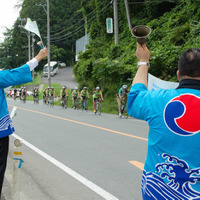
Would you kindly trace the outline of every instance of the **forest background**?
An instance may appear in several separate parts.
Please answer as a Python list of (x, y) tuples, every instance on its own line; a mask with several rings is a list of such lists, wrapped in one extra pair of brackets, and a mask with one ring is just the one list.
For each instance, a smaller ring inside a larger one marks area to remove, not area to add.
[[(115, 45), (114, 38), (114, 34), (108, 34), (106, 31), (106, 18), (110, 17), (113, 18), (113, 0), (50, 0), (50, 19), (51, 41), (51, 60), (63, 61), (69, 66), (74, 66), (75, 79), (79, 83), (79, 87), (87, 86), (91, 90), (99, 85), (107, 97), (115, 95), (120, 87), (126, 83), (130, 88), (133, 77), (137, 70), (136, 66), (137, 60), (135, 56), (136, 42), (129, 30), (124, 0), (117, 0), (119, 8), (119, 44)], [(155, 76), (164, 80), (177, 81), (176, 75), (178, 58), (186, 49), (193, 47), (200, 47), (200, 0), (129, 0), (131, 16), (131, 21), (133, 26), (143, 24), (148, 26), (153, 30), (147, 41), (147, 45), (150, 49), (151, 53), (151, 67), (148, 71)], [(46, 44), (47, 27), (46, 14), (46, 0), (23, 0), (16, 6), (21, 9), (19, 17), (16, 21), (12, 29), (7, 29), (4, 35), (6, 36), (4, 42), (0, 44), (0, 67), (10, 69), (24, 64), (28, 60), (27, 45), (28, 41), (25, 31), (20, 25), (25, 25), (26, 21), (20, 21), (19, 18), (22, 19), (30, 18), (36, 21), (45, 44)], [(87, 46), (87, 50), (79, 54), (79, 60), (75, 63), (75, 48), (76, 40), (85, 35), (85, 29), (90, 35), (90, 40)], [(35, 36), (36, 41), (34, 47), (36, 52), (40, 51), (36, 43), (40, 39)], [(43, 61), (36, 70), (41, 70), (46, 61)]]

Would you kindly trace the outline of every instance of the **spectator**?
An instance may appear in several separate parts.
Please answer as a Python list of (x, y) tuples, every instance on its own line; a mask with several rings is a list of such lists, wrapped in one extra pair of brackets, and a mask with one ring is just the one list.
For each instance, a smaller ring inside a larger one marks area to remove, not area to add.
[(143, 173), (142, 184), (142, 191), (143, 199), (148, 200), (159, 199), (200, 199), (200, 161), (199, 157), (200, 147), (199, 142), (200, 144), (200, 49), (195, 48), (187, 50), (179, 59), (177, 75), (179, 82), (179, 87), (175, 89), (165, 90), (166, 89), (147, 91), (147, 78), (149, 65), (150, 53), (145, 44), (141, 45), (137, 43), (136, 55), (139, 61), (138, 64), (138, 70), (133, 81), (133, 85), (129, 94), (127, 107), (129, 115), (142, 120), (148, 121), (149, 126), (148, 147), (148, 151)]
[(47, 56), (47, 49), (45, 48), (39, 52), (38, 55), (26, 64), (21, 67), (15, 69), (9, 70), (0, 71), (0, 107), (1, 105), (0, 114), (0, 197), (3, 183), (7, 160), (8, 151), (9, 143), (9, 135), (13, 133), (14, 132), (14, 128), (11, 120), (9, 115), (4, 89), (5, 88), (9, 86), (22, 84), (25, 83), (32, 81), (31, 72), (38, 64), (38, 62), (39, 62)]

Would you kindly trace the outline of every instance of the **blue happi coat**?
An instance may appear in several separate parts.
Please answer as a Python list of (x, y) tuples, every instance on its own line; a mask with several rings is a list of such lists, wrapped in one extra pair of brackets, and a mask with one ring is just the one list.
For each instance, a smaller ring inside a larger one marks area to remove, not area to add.
[(165, 89), (148, 91), (145, 85), (138, 82), (137, 84), (133, 85), (128, 97), (127, 108), (129, 114), (133, 117), (147, 121), (149, 126), (148, 147), (148, 151), (143, 173), (142, 182), (142, 192), (144, 200), (195, 200), (200, 200), (200, 90), (188, 88), (164, 90)]
[(4, 90), (4, 88), (11, 86), (27, 83), (32, 81), (32, 78), (29, 66), (30, 65), (26, 64), (21, 67), (15, 69), (9, 70), (0, 71), (0, 138), (6, 137), (14, 132), (14, 128), (12, 122), (10, 118)]

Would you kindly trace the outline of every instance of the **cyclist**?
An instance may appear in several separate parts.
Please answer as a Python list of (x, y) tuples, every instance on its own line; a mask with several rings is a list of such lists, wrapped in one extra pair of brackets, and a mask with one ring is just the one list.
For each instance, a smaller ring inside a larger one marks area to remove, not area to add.
[(66, 89), (66, 86), (63, 86), (61, 92), (60, 90), (61, 103), (65, 101), (65, 100), (68, 96), (68, 93)]
[(49, 89), (49, 100), (52, 100), (52, 103), (54, 103), (54, 98), (55, 94), (54, 87), (50, 88)]
[(33, 100), (35, 104), (35, 93), (36, 87), (34, 87), (33, 90)]
[(123, 85), (121, 89), (120, 87), (117, 97), (118, 108), (119, 116), (120, 118), (121, 116), (121, 107), (122, 99), (128, 96), (128, 92), (127, 85)]
[(75, 101), (79, 96), (80, 95), (78, 89), (78, 87), (76, 87), (72, 92), (72, 97), (73, 105), (73, 109), (75, 106)]
[(17, 94), (17, 90), (18, 89), (14, 88), (14, 100), (16, 100)]
[(23, 87), (22, 92), (22, 100), (23, 98), (25, 103), (26, 100), (27, 92), (26, 87)]
[(46, 100), (47, 92), (47, 88), (45, 88), (43, 92), (43, 101), (46, 105)]
[(93, 91), (93, 105), (94, 113), (96, 113), (96, 108), (95, 105), (96, 107), (96, 102), (99, 101), (99, 102), (103, 101), (103, 97), (102, 92), (100, 89), (101, 88), (97, 86), (95, 91)]
[(40, 95), (39, 88), (37, 86), (35, 89), (34, 96), (35, 94), (35, 99), (39, 100), (39, 93)]
[(89, 94), (87, 90), (87, 86), (86, 88), (85, 86), (81, 92), (80, 97), (81, 95), (81, 103), (85, 102), (83, 101), (86, 100), (87, 96), (89, 100), (90, 99)]
[(23, 88), (22, 86), (19, 90), (19, 97), (21, 101), (22, 98), (22, 92)]

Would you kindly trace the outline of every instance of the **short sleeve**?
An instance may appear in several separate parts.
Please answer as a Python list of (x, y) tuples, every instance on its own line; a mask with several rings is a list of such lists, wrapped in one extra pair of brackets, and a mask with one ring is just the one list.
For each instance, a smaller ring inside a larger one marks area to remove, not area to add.
[(133, 85), (128, 95), (127, 108), (129, 115), (135, 118), (140, 119), (147, 121), (148, 121), (151, 103), (151, 94), (147, 89), (145, 85), (140, 83), (136, 83), (138, 84)]

